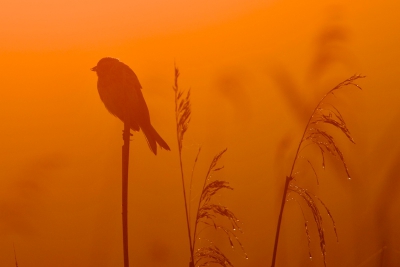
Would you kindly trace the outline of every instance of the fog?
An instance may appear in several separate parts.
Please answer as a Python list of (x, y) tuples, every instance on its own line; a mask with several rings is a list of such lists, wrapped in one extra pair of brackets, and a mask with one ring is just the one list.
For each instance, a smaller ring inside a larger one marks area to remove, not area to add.
[[(129, 246), (131, 266), (188, 266), (190, 257), (175, 124), (174, 65), (180, 69), (179, 88), (191, 91), (192, 117), (183, 142), (182, 155), (187, 189), (198, 148), (203, 147), (193, 175), (191, 200), (192, 223), (207, 170), (214, 156), (227, 147), (217, 166), (225, 168), (212, 174), (212, 179), (225, 180), (234, 190), (220, 190), (212, 202), (228, 207), (239, 219), (243, 233), (236, 233), (249, 259), (235, 242), (234, 250), (223, 232), (210, 228), (202, 233), (198, 246), (207, 245), (211, 239), (235, 266), (270, 266), (285, 178), (289, 175), (304, 128), (319, 100), (333, 87), (356, 73), (367, 77), (356, 81), (362, 90), (352, 87), (344, 88), (327, 98), (327, 103), (339, 109), (354, 139), (354, 145), (336, 128), (326, 128), (342, 151), (351, 176), (349, 180), (340, 160), (325, 153), (325, 170), (319, 149), (304, 149), (304, 157), (312, 162), (315, 173), (306, 160), (298, 160), (295, 182), (321, 199), (333, 216), (338, 235), (338, 242), (328, 213), (320, 204), (325, 236), (327, 266), (397, 266), (400, 261), (399, 198), (399, 100), (400, 22), (398, 1), (297, 1), (287, 0), (265, 1), (219, 1), (215, 3), (191, 3), (183, 1), (122, 1), (115, 3), (51, 1), (30, 2), (22, 0), (6, 2), (0, 13), (1, 95), (0, 204), (0, 266), (28, 266), (122, 266), (121, 179), (121, 153), (123, 124), (106, 110), (98, 95), (96, 74), (90, 71), (103, 56), (116, 57), (131, 67), (139, 78), (153, 125), (171, 148), (170, 152), (161, 149), (155, 157), (149, 149), (142, 132), (134, 132), (131, 143), (129, 174)], [(276, 266), (324, 266), (317, 229), (308, 205), (290, 193), (283, 215)], [(311, 240), (309, 250), (305, 226), (306, 217)], [(218, 222), (230, 228), (230, 223), (221, 218)]]

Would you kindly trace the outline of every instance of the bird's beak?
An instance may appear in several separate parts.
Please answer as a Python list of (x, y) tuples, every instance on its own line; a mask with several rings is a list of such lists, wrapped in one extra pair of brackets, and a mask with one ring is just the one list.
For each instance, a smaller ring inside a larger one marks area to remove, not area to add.
[(97, 66), (94, 67), (89, 70), (93, 71), (97, 71)]

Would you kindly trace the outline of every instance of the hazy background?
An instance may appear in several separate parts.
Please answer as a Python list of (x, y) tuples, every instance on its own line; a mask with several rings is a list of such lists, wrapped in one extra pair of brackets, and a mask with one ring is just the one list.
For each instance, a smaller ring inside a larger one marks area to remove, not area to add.
[[(203, 146), (194, 181), (194, 192), (198, 191), (212, 157), (224, 148), (229, 148), (220, 164), (226, 166), (215, 178), (228, 180), (235, 191), (225, 191), (216, 198), (217, 202), (227, 206), (242, 220), (244, 234), (238, 234), (250, 258), (245, 259), (238, 247), (233, 252), (223, 235), (209, 233), (208, 238), (215, 240), (236, 266), (270, 266), (276, 224), (285, 176), (289, 174), (295, 151), (310, 113), (322, 95), (338, 83), (356, 73), (368, 76), (358, 82), (365, 90), (345, 89), (329, 100), (341, 111), (356, 142), (352, 144), (337, 131), (332, 131), (346, 158), (352, 177), (349, 181), (339, 161), (329, 158), (323, 172), (319, 152), (310, 156), (319, 175), (319, 187), (307, 163), (299, 164), (297, 182), (324, 200), (334, 217), (339, 236), (337, 244), (328, 215), (324, 213), (328, 266), (395, 266), (400, 262), (399, 171), (399, 120), (400, 2), (395, 0), (379, 1), (354, 1), (277, 0), (273, 1), (225, 0), (213, 1), (153, 0), (101, 2), (97, 1), (16, 1), (4, 0), (0, 13), (1, 126), (0, 173), (0, 266), (14, 266), (14, 243), (20, 267), (75, 266), (122, 266), (120, 167), (121, 163), (122, 123), (108, 113), (99, 99), (96, 87), (97, 76), (89, 70), (104, 56), (117, 57), (131, 67), (139, 77), (154, 126), (172, 148), (171, 152), (162, 151), (155, 157), (148, 148), (142, 133), (135, 134), (131, 143), (129, 213), (131, 266), (188, 266), (189, 256), (175, 130), (173, 82), (174, 62), (181, 70), (180, 86), (192, 90), (192, 119), (184, 144), (184, 163), (189, 172), (199, 145)], [(312, 216), (303, 205), (311, 230), (313, 261), (309, 259), (303, 216), (298, 204), (290, 200), (285, 209), (277, 266), (324, 266)], [(197, 203), (199, 193), (194, 193), (193, 203)]]

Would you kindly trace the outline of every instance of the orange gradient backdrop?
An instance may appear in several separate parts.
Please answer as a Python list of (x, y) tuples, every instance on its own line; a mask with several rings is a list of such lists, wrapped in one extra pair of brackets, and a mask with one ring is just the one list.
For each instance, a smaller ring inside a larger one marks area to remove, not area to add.
[[(190, 172), (199, 144), (203, 147), (194, 178), (192, 204), (196, 204), (206, 169), (216, 153), (227, 147), (227, 152), (220, 163), (226, 167), (214, 176), (228, 181), (235, 191), (225, 191), (216, 197), (218, 202), (229, 207), (242, 220), (244, 233), (238, 235), (249, 257), (245, 259), (239, 247), (232, 250), (223, 234), (210, 231), (205, 236), (214, 240), (229, 257), (235, 266), (269, 266), (271, 258), (282, 189), (308, 116), (323, 94), (340, 82), (358, 72), (368, 77), (359, 81), (363, 91), (351, 88), (341, 91), (329, 100), (341, 111), (356, 142), (352, 144), (333, 130), (353, 177), (350, 182), (337, 159), (328, 159), (326, 170), (321, 169), (319, 153), (310, 154), (319, 177), (319, 187), (307, 163), (299, 167), (298, 182), (321, 198), (333, 214), (339, 236), (338, 243), (328, 217), (324, 214), (328, 266), (377, 266), (382, 258), (388, 267), (400, 262), (398, 177), (400, 107), (399, 102), (400, 22), (398, 1), (302, 1), (286, 0), (264, 1), (211, 1), (207, 2), (169, 1), (8, 1), (3, 1), (0, 13), (1, 126), (0, 173), (0, 266), (15, 266), (13, 244), (16, 251), (19, 266), (122, 266), (121, 202), (121, 167), (122, 123), (107, 112), (99, 98), (96, 87), (97, 76), (89, 70), (104, 56), (117, 57), (133, 69), (141, 82), (154, 126), (172, 148), (171, 152), (161, 151), (156, 157), (149, 151), (142, 133), (135, 133), (131, 143), (129, 209), (129, 234), (131, 266), (188, 266), (189, 254), (175, 130), (173, 79), (174, 63), (181, 69), (180, 87), (192, 91), (192, 119), (184, 143), (183, 155), (186, 172)], [(285, 209), (277, 262), (277, 266), (324, 266), (311, 214), (306, 213), (310, 223), (312, 262), (309, 258), (302, 212), (295, 201), (289, 201)]]

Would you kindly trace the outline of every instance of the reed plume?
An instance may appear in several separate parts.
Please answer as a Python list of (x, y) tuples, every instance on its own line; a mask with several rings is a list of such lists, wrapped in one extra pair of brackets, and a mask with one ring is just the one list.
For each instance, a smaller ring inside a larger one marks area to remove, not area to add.
[[(311, 211), (317, 227), (320, 242), (320, 249), (323, 256), (324, 265), (326, 266), (326, 258), (325, 239), (322, 216), (317, 204), (319, 201), (332, 221), (334, 231), (337, 237), (336, 226), (332, 214), (325, 204), (316, 196), (308, 192), (308, 190), (296, 185), (296, 183), (294, 171), (301, 152), (303, 148), (310, 144), (316, 145), (320, 149), (322, 160), (322, 167), (325, 168), (325, 154), (327, 153), (341, 161), (347, 175), (348, 179), (352, 179), (350, 173), (342, 152), (335, 142), (334, 137), (320, 126), (326, 124), (331, 125), (338, 129), (354, 144), (354, 141), (340, 111), (331, 105), (328, 105), (324, 102), (329, 95), (333, 95), (335, 91), (348, 86), (354, 86), (360, 89), (362, 88), (354, 82), (357, 80), (366, 76), (354, 75), (342, 82), (326, 93), (318, 103), (311, 115), (304, 130), (303, 135), (298, 146), (290, 172), (286, 179), (277, 227), (271, 267), (274, 267), (276, 259), (280, 230), (284, 207), (287, 200), (288, 193), (295, 193), (303, 200)], [(305, 219), (305, 228), (308, 240), (308, 244), (310, 248), (310, 238), (308, 224), (302, 209), (303, 215)], [(318, 180), (317, 172), (311, 162), (307, 159), (308, 162)], [(312, 257), (310, 249), (309, 251), (310, 258)]]

